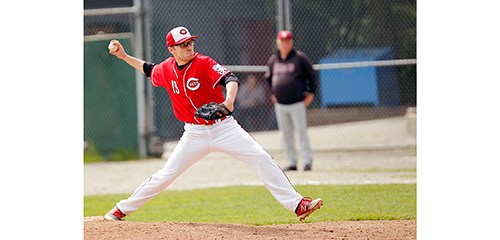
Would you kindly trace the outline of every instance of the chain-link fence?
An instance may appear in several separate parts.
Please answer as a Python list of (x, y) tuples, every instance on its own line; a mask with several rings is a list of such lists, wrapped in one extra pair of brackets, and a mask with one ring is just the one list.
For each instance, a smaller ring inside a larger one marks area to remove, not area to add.
[[(367, 127), (378, 133), (394, 131), (404, 131), (399, 135), (412, 138), (414, 129), (414, 121), (408, 121), (408, 116), (414, 116), (416, 101), (416, 0), (202, 0), (163, 1), (159, 0), (136, 0), (133, 5), (117, 8), (86, 10), (84, 20), (85, 50), (85, 135), (87, 142), (93, 142), (98, 150), (110, 152), (113, 148), (101, 146), (105, 142), (116, 150), (123, 147), (144, 148), (140, 141), (146, 141), (150, 155), (157, 151), (152, 148), (157, 143), (177, 140), (183, 132), (183, 123), (176, 120), (172, 112), (170, 100), (164, 88), (153, 88), (146, 78), (134, 75), (126, 64), (107, 54), (107, 44), (111, 38), (125, 39), (131, 43), (124, 48), (131, 54), (153, 62), (159, 63), (170, 56), (165, 45), (165, 37), (169, 30), (178, 26), (186, 26), (192, 34), (200, 36), (197, 40), (196, 51), (210, 56), (233, 71), (241, 81), (240, 90), (255, 82), (261, 99), (256, 107), (248, 108), (239, 105), (242, 100), (236, 102), (235, 117), (248, 132), (277, 131), (277, 126), (269, 88), (263, 77), (267, 60), (276, 50), (275, 37), (278, 30), (289, 29), (294, 33), (295, 48), (306, 53), (313, 64), (318, 78), (318, 89), (312, 105), (308, 110), (308, 123), (313, 132), (315, 127), (334, 129), (348, 123), (360, 123), (359, 127), (352, 128), (349, 133), (335, 139), (327, 134), (314, 135), (313, 148), (316, 141), (334, 150), (344, 143), (367, 137)], [(385, 142), (396, 143), (401, 141), (397, 139), (386, 140), (383, 134), (369, 135), (372, 141), (383, 147)], [(390, 119), (403, 128), (381, 122), (380, 119)], [(119, 143), (111, 144), (118, 137), (134, 144)], [(109, 73), (111, 64), (120, 75)], [(135, 115), (118, 115), (125, 111), (132, 111)], [(103, 117), (115, 114), (120, 118)], [(124, 126), (119, 129), (111, 129), (116, 125)], [(127, 89), (122, 85), (135, 84)], [(110, 89), (104, 89), (103, 84), (109, 85)], [(128, 135), (121, 131), (137, 133)], [(98, 89), (103, 92), (96, 92), (91, 89)]]

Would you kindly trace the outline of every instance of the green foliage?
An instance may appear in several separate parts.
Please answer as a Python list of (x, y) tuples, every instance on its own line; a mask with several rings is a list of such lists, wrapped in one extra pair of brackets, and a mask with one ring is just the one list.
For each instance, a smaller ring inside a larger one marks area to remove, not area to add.
[(116, 161), (121, 161), (128, 160), (139, 159), (140, 157), (139, 155), (134, 148), (130, 147), (128, 148), (119, 149), (112, 154), (111, 155), (109, 158), (109, 160)]
[(94, 143), (89, 143), (88, 147), (89, 148), (84, 151), (84, 163), (96, 162), (100, 162), (104, 160), (104, 159), (99, 153)]
[(88, 148), (84, 153), (84, 163), (99, 162), (111, 160), (109, 161), (121, 161), (139, 159), (140, 157), (136, 150), (135, 149), (131, 147), (119, 149), (114, 152), (110, 155), (108, 156), (104, 156), (100, 154), (96, 147), (94, 143), (89, 143)]
[[(170, 191), (162, 192), (141, 208), (126, 218), (129, 221), (158, 222), (197, 222), (220, 223), (233, 223), (259, 225), (297, 223), (296, 216), (285, 209), (279, 204), (264, 186), (235, 186), (229, 187), (182, 191)], [(307, 185), (296, 186), (297, 191), (304, 196), (309, 196), (313, 198), (321, 197), (324, 201), (323, 207), (304, 221), (307, 222), (319, 222), (349, 220), (379, 220), (416, 219), (416, 184), (386, 184), (384, 185), (317, 185), (313, 186)], [(101, 216), (111, 209), (119, 200), (125, 199), (130, 195), (112, 195), (88, 196), (84, 198), (84, 216)]]

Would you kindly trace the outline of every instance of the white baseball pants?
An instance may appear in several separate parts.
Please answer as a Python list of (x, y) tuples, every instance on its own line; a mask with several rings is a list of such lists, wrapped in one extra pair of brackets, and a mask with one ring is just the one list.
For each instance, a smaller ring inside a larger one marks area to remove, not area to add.
[(191, 166), (213, 151), (225, 153), (249, 165), (280, 204), (290, 211), (294, 212), (302, 197), (293, 187), (285, 174), (272, 158), (253, 137), (244, 130), (241, 127), (233, 117), (228, 118), (209, 126), (204, 125), (186, 124), (183, 135), (162, 169), (159, 170), (137, 187), (133, 194), (127, 199), (118, 202), (117, 206), (124, 214), (129, 215), (147, 202), (153, 197), (164, 190), (179, 176)]

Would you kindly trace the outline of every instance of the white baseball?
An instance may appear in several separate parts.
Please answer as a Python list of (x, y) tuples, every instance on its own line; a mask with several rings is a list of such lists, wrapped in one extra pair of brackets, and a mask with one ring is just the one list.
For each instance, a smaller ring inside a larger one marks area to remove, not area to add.
[(115, 44), (114, 45), (111, 41), (109, 45), (108, 44), (108, 49), (112, 52), (114, 52), (118, 50), (118, 48)]

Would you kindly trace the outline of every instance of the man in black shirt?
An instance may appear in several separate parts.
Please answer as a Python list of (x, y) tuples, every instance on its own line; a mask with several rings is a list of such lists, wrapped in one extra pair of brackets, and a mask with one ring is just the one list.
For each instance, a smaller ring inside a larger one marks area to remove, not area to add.
[(307, 127), (306, 108), (310, 105), (313, 100), (316, 89), (316, 83), (317, 79), (311, 64), (304, 53), (295, 49), (293, 43), (293, 36), (291, 32), (287, 30), (278, 32), (276, 40), (278, 51), (270, 57), (267, 64), (269, 67), (265, 76), (271, 87), (272, 95), (272, 100), (275, 106), (278, 127), (282, 133), (289, 165), (283, 170), (290, 171), (297, 170), (297, 158), (295, 150), (295, 129), (299, 137), (299, 145), (303, 157), (304, 171), (311, 171), (313, 159), (307, 132)]

